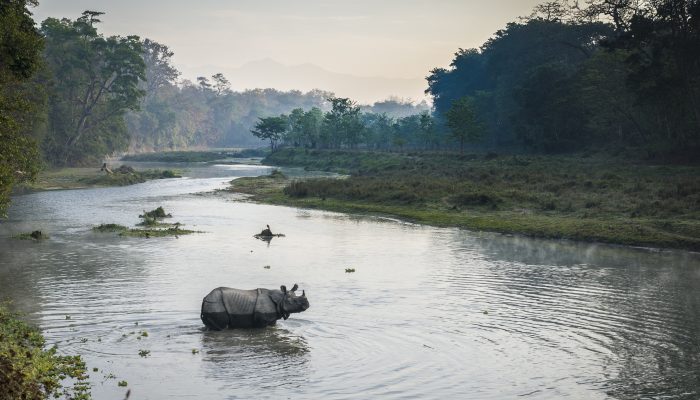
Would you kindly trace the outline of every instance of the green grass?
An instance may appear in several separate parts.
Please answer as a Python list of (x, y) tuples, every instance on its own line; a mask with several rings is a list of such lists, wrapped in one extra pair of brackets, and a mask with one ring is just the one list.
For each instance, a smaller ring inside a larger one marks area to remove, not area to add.
[(353, 175), (346, 179), (317, 178), (297, 181), (267, 177), (233, 181), (230, 190), (249, 194), (254, 201), (344, 212), (394, 216), (418, 223), (506, 233), (517, 233), (535, 237), (555, 238), (623, 244), (700, 250), (700, 168), (693, 166), (661, 166), (636, 163), (601, 157), (487, 156), (444, 154), (395, 154), (363, 152), (285, 150), (272, 154), (265, 162), (348, 171)]
[(124, 156), (121, 160), (125, 161), (148, 162), (208, 162), (220, 160), (228, 158), (239, 158), (262, 157), (267, 155), (269, 151), (262, 149), (240, 149), (242, 150), (220, 151), (177, 151), (169, 152), (147, 153), (136, 154)]
[(78, 400), (91, 399), (86, 366), (80, 356), (67, 356), (59, 355), (55, 347), (46, 349), (45, 340), (39, 331), (23, 322), (19, 315), (9, 311), (5, 305), (0, 305), (0, 392), (0, 398), (7, 399), (21, 399), (68, 398)]
[(179, 236), (193, 234), (198, 232), (196, 231), (173, 227), (169, 228), (159, 229), (154, 228), (144, 229), (131, 229), (120, 232), (119, 236), (128, 237), (149, 238), (164, 237)]
[(34, 232), (27, 233), (23, 233), (17, 234), (12, 236), (13, 239), (24, 240), (44, 240), (49, 239), (49, 236), (41, 231), (32, 231)]
[(129, 229), (128, 227), (117, 224), (111, 223), (109, 224), (102, 224), (98, 226), (92, 228), (93, 231), (104, 233), (109, 232), (117, 232), (117, 233), (125, 231)]
[(75, 189), (93, 187), (124, 186), (138, 183), (142, 183), (149, 180), (181, 177), (181, 172), (174, 170), (148, 170), (142, 171), (131, 169), (126, 169), (121, 171), (117, 168), (112, 175), (97, 168), (60, 168), (41, 171), (35, 182), (24, 183), (16, 188), (15, 193), (23, 193), (52, 190)]

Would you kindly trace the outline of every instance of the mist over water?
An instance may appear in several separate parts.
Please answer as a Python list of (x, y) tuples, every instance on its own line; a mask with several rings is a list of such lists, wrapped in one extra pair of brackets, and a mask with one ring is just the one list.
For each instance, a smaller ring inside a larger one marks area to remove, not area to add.
[[(186, 178), (154, 181), (128, 187), (47, 192), (15, 197), (8, 219), (0, 224), (0, 297), (9, 298), (63, 353), (83, 355), (88, 365), (95, 399), (122, 399), (126, 390), (116, 383), (125, 379), (135, 399), (186, 398), (229, 399), (270, 398), (503, 398), (562, 399), (698, 398), (700, 394), (700, 260), (699, 254), (551, 241), (419, 226), (390, 220), (237, 202), (225, 194), (202, 194), (224, 186), (232, 177), (267, 174), (267, 166), (190, 166)], [(271, 329), (206, 332), (199, 318), (200, 301), (213, 287), (272, 288), (296, 283), (305, 290), (312, 307)], [(140, 213), (160, 205), (185, 227), (204, 233), (176, 238), (135, 239), (91, 232), (90, 227), (103, 223), (136, 224)], [(12, 240), (8, 235), (36, 229), (44, 230), (51, 238), (40, 242)], [(251, 237), (266, 225), (287, 236), (265, 243)], [(150, 350), (149, 357), (139, 357), (139, 350)]]

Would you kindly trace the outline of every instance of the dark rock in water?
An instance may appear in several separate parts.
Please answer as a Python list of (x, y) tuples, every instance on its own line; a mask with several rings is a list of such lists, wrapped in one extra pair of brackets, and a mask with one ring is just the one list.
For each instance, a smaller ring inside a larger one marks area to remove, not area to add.
[(203, 299), (200, 318), (209, 329), (216, 330), (221, 330), (229, 328), (260, 328), (275, 325), (278, 319), (282, 318), (286, 320), (291, 313), (297, 313), (305, 311), (310, 306), (303, 290), (302, 295), (297, 296), (295, 292), (299, 286), (295, 284), (289, 292), (284, 285), (278, 290), (261, 289), (245, 290), (222, 287), (213, 290)]

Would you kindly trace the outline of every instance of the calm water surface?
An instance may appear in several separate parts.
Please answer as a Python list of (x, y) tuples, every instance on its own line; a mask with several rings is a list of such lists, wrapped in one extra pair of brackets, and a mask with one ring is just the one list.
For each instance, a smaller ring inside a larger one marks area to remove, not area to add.
[[(122, 399), (126, 390), (116, 384), (126, 379), (134, 399), (194, 398), (211, 399), (288, 398), (555, 399), (700, 399), (700, 255), (528, 239), (412, 225), (395, 221), (237, 202), (229, 195), (202, 194), (222, 187), (234, 177), (268, 173), (266, 166), (191, 166), (186, 178), (154, 181), (128, 187), (46, 192), (16, 197), (8, 219), (0, 223), (0, 297), (8, 298), (64, 352), (83, 354), (90, 372), (95, 399)], [(273, 328), (256, 331), (206, 332), (199, 318), (201, 299), (214, 287), (273, 288), (296, 283), (306, 291), (312, 307)], [(186, 227), (205, 232), (177, 238), (131, 239), (91, 232), (90, 228), (101, 223), (136, 224), (138, 214), (161, 205)], [(50, 240), (39, 242), (11, 240), (8, 235), (36, 229), (49, 233)], [(251, 237), (269, 223), (273, 230), (287, 234), (267, 244)], [(149, 357), (139, 357), (139, 350), (150, 350)]]

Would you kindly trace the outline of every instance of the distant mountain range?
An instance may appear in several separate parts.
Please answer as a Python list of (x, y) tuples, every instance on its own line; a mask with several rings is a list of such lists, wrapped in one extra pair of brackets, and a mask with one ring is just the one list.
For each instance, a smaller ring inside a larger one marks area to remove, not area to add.
[(337, 96), (350, 98), (363, 104), (369, 104), (392, 97), (410, 99), (419, 102), (426, 98), (424, 91), (428, 85), (424, 78), (405, 79), (401, 78), (367, 77), (331, 72), (313, 64), (285, 65), (271, 59), (265, 59), (247, 63), (237, 68), (220, 68), (212, 66), (204, 66), (191, 71), (183, 71), (186, 76), (209, 76), (219, 72), (223, 73), (232, 85), (232, 89), (237, 91), (256, 88), (273, 88), (281, 90), (295, 90), (308, 91), (314, 89), (319, 89), (334, 92)]

